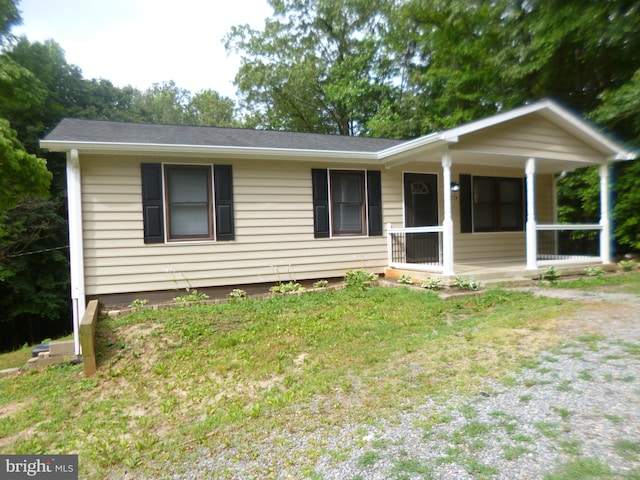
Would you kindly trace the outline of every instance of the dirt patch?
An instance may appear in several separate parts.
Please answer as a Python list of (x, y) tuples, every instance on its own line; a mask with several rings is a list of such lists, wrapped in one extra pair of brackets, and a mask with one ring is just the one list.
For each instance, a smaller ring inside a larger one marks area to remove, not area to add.
[(525, 290), (537, 295), (564, 300), (581, 302), (575, 314), (559, 317), (556, 321), (558, 333), (564, 336), (570, 336), (590, 334), (600, 335), (613, 339), (640, 340), (640, 295), (625, 293), (619, 293), (621, 288), (609, 287), (588, 291), (565, 289), (549, 289), (533, 288)]
[(4, 405), (0, 409), (0, 419), (6, 418), (19, 412), (25, 409), (31, 405), (34, 400), (28, 400), (30, 401), (17, 402), (11, 403)]

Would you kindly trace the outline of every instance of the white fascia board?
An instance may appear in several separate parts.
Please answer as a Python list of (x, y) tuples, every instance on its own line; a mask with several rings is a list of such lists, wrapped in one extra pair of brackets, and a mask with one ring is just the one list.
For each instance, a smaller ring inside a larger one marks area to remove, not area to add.
[(275, 158), (285, 160), (317, 159), (340, 162), (380, 162), (379, 152), (342, 151), (299, 149), (289, 149), (246, 147), (195, 145), (157, 144), (127, 143), (81, 142), (44, 140), (40, 142), (40, 146), (49, 150), (63, 152), (75, 149), (82, 153), (89, 153), (148, 154), (208, 156), (218, 156), (253, 158)]

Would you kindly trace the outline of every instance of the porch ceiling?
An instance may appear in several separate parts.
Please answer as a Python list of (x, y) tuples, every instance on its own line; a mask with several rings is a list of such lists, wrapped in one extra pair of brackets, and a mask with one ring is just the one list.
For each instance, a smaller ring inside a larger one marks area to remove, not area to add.
[(500, 154), (492, 152), (457, 150), (443, 148), (438, 150), (425, 153), (413, 152), (409, 155), (404, 155), (402, 159), (397, 159), (393, 162), (387, 162), (387, 168), (399, 167), (408, 163), (419, 162), (441, 165), (443, 154), (450, 153), (453, 166), (459, 165), (476, 166), (486, 166), (517, 169), (524, 172), (528, 158), (536, 158), (536, 173), (545, 174), (557, 174), (567, 171), (572, 171), (579, 168), (608, 163), (604, 157), (601, 162), (583, 160), (579, 161), (559, 158), (547, 158), (542, 155), (537, 156), (528, 151), (521, 154)]
[(543, 156), (529, 155), (525, 154), (521, 155), (488, 153), (463, 151), (456, 150), (451, 152), (453, 165), (478, 165), (507, 168), (512, 168), (519, 169), (524, 172), (527, 160), (530, 158), (536, 158), (536, 173), (545, 174), (558, 174), (564, 171), (572, 171), (579, 168), (603, 164), (607, 163), (604, 157), (601, 162), (587, 161), (588, 160), (577, 161), (572, 159), (550, 158)]

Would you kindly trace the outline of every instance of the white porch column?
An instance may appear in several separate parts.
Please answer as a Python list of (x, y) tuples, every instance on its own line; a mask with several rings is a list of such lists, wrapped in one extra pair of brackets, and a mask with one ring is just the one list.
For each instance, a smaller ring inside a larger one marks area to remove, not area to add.
[(527, 206), (526, 239), (526, 270), (537, 270), (537, 236), (536, 229), (535, 206), (535, 170), (536, 172), (535, 158), (528, 158), (526, 162), (526, 166), (525, 170), (526, 176)]
[(80, 356), (81, 350), (79, 332), (80, 323), (86, 307), (84, 273), (83, 250), (82, 217), (81, 194), (81, 180), (78, 150), (71, 150), (67, 155), (66, 167), (67, 183), (67, 191), (69, 230), (71, 296), (73, 312), (73, 323), (75, 354)]
[(610, 232), (609, 209), (609, 196), (608, 173), (608, 165), (606, 164), (601, 165), (599, 170), (600, 182), (600, 225), (602, 228), (600, 235), (600, 255), (603, 264), (610, 263), (611, 259), (610, 244)]
[(443, 237), (443, 275), (454, 275), (454, 253), (453, 230), (452, 210), (451, 199), (451, 171), (452, 161), (450, 153), (446, 153), (442, 156), (443, 178), (444, 187), (443, 191), (444, 199)]

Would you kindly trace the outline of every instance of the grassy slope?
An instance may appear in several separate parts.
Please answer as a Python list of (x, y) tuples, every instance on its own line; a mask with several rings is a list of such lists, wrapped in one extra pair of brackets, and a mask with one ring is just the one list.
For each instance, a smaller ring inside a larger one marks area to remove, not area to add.
[[(523, 362), (529, 354), (560, 340), (554, 333), (554, 318), (575, 308), (569, 303), (498, 290), (445, 303), (427, 291), (377, 288), (361, 292), (347, 290), (215, 305), (142, 312), (99, 322), (100, 372), (92, 378), (84, 378), (79, 367), (55, 368), (0, 380), (0, 453), (79, 453), (81, 478), (100, 478), (115, 468), (158, 476), (165, 462), (174, 463), (199, 446), (249, 444), (271, 430), (283, 427), (312, 429), (324, 424), (387, 415), (429, 396), (474, 392), (483, 377), (500, 377)], [(300, 461), (312, 465), (316, 451)]]

